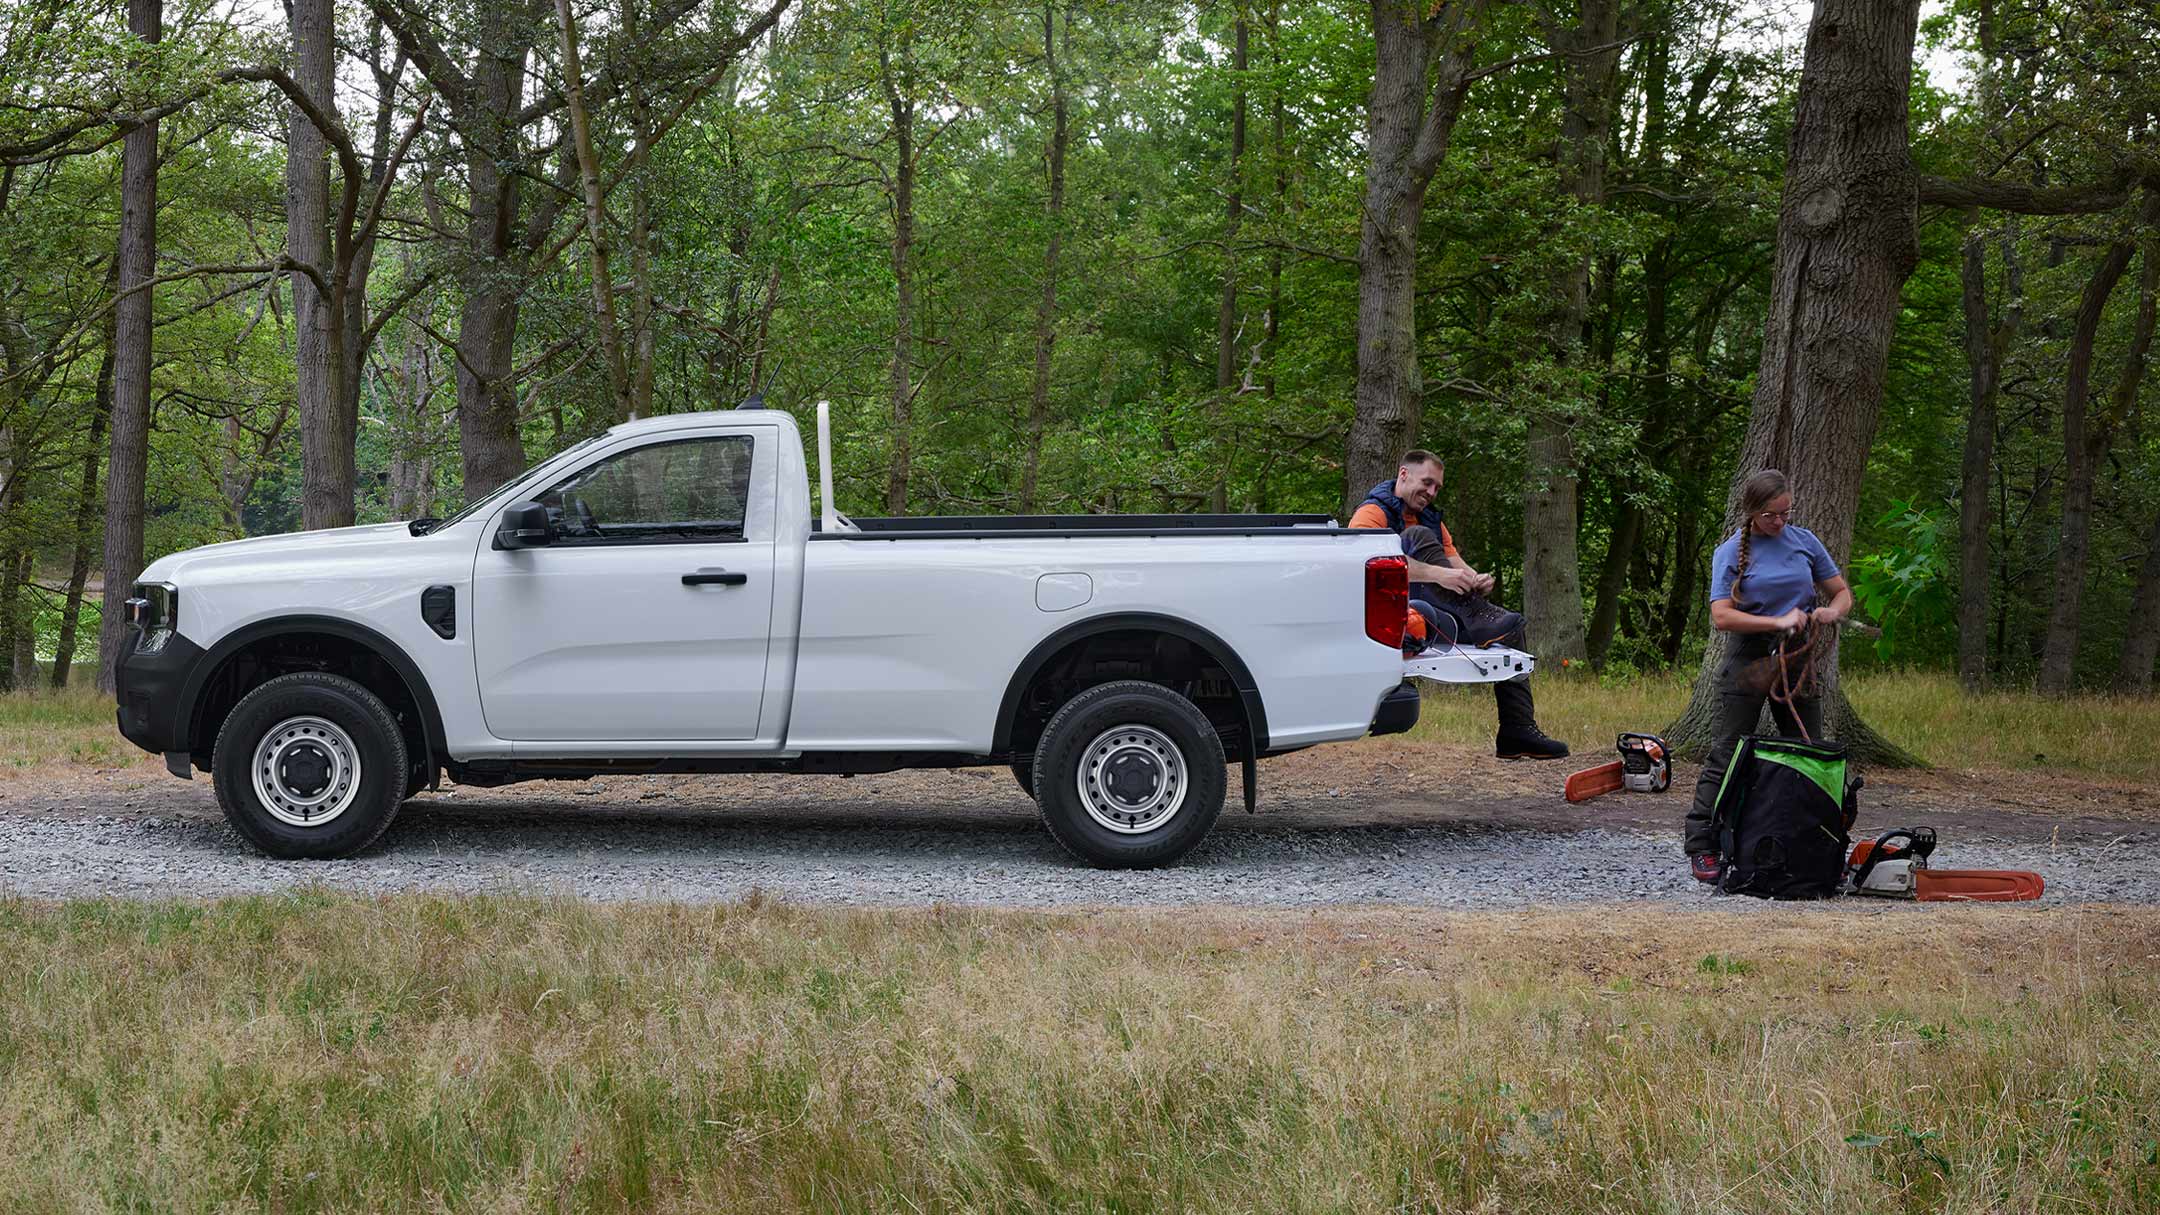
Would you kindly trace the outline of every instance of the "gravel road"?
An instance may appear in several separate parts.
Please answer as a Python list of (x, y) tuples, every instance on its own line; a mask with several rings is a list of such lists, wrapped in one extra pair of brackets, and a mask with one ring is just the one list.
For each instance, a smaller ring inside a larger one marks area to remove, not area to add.
[[(998, 772), (918, 773), (849, 781), (820, 778), (639, 778), (429, 794), (412, 801), (384, 841), (364, 856), (336, 862), (277, 862), (258, 856), (227, 830), (205, 779), (186, 784), (142, 775), (49, 787), (21, 779), (0, 786), (0, 893), (34, 897), (202, 897), (273, 892), (311, 885), (348, 892), (527, 892), (612, 900), (734, 901), (754, 891), (802, 902), (861, 905), (1136, 906), (1218, 905), (1288, 907), (1348, 904), (1496, 908), (1579, 902), (1644, 901), (1747, 908), (1756, 900), (1713, 899), (1684, 873), (1669, 820), (1684, 810), (1678, 795), (1616, 804), (1634, 811), (1589, 817), (1548, 794), (1438, 803), (1368, 774), (1362, 784), (1328, 786), (1333, 771), (1316, 767), (1265, 800), (1260, 816), (1227, 810), (1210, 840), (1176, 868), (1140, 873), (1098, 872), (1068, 860), (1036, 822), (1032, 807)], [(2045, 902), (2160, 902), (2160, 825), (2147, 820), (1952, 814), (1937, 864), (1957, 867), (2038, 869), (2049, 882)], [(1863, 827), (1944, 820), (1940, 814), (1866, 819)]]

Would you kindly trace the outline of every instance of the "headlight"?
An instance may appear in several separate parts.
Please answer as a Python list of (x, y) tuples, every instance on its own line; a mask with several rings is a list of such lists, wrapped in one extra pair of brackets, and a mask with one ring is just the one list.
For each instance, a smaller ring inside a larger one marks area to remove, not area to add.
[(168, 642), (177, 626), (178, 594), (177, 587), (169, 583), (150, 582), (134, 584), (131, 597), (124, 603), (125, 623), (138, 631), (137, 653), (156, 653)]

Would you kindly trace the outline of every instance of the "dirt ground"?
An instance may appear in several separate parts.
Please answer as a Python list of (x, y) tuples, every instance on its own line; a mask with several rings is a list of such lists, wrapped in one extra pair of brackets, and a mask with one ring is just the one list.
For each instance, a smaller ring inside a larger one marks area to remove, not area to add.
[[(1548, 762), (1498, 761), (1480, 747), (1370, 739), (1281, 756), (1260, 764), (1260, 814), (1250, 821), (1242, 814), (1237, 769), (1231, 769), (1230, 799), (1217, 830), (1398, 826), (1478, 826), (1563, 832), (1604, 829), (1678, 832), (1699, 769), (1680, 764), (1671, 790), (1661, 795), (1619, 793), (1571, 806), (1560, 795), (1567, 774), (1607, 758), (1604, 751)], [(875, 818), (894, 810), (921, 821), (1033, 816), (1033, 808), (1003, 768), (907, 772), (849, 778), (773, 776), (609, 778), (480, 789), (450, 786), (421, 798), (473, 809), (494, 802), (511, 811), (568, 803), (595, 809), (615, 803), (680, 813), (733, 812), (787, 817), (838, 812)], [(2152, 832), (2160, 823), (2160, 800), (2149, 786), (2056, 772), (1931, 769), (1867, 771), (1856, 834), (1914, 824), (2026, 842)], [(138, 818), (155, 815), (200, 816), (217, 814), (206, 776), (181, 783), (146, 756), (142, 763), (109, 769), (54, 763), (0, 774), (0, 813), (19, 818)]]

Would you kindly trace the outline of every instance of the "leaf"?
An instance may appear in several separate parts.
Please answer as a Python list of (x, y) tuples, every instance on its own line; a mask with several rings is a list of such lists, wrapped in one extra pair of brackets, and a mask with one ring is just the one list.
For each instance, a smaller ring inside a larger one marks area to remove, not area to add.
[(1883, 1146), (1887, 1141), (1884, 1137), (1865, 1133), (1855, 1133), (1845, 1137), (1844, 1142), (1848, 1145), (1858, 1148), (1870, 1149)]

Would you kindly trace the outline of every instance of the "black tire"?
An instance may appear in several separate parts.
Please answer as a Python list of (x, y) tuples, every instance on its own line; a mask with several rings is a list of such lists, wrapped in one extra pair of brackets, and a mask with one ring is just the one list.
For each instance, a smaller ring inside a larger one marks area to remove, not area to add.
[[(212, 772), (219, 801), (233, 829), (265, 853), (283, 859), (325, 859), (353, 855), (374, 843), (390, 826), (403, 799), (409, 772), (407, 751), (400, 727), (383, 701), (354, 679), (318, 672), (302, 672), (272, 678), (246, 695), (225, 719), (213, 747)], [(256, 760), (264, 752), (270, 757), (257, 781)], [(304, 800), (312, 795), (323, 800), (311, 807)], [(320, 814), (319, 824), (304, 821)]]
[[(1176, 862), (1204, 838), (1221, 812), (1227, 783), (1223, 748), (1214, 727), (1191, 701), (1159, 684), (1121, 680), (1087, 689), (1062, 706), (1046, 727), (1033, 763), (1037, 809), (1049, 832), (1072, 856), (1102, 868), (1148, 868)], [(1083, 766), (1107, 774), (1095, 795), (1082, 794)], [(1132, 802), (1121, 800), (1108, 790), (1110, 780), (1131, 781)], [(1133, 819), (1115, 828), (1108, 823), (1125, 815)]]
[(1024, 793), (1032, 799), (1035, 795), (1034, 782), (1034, 765), (1032, 759), (1013, 762), (1009, 769), (1015, 780)]

